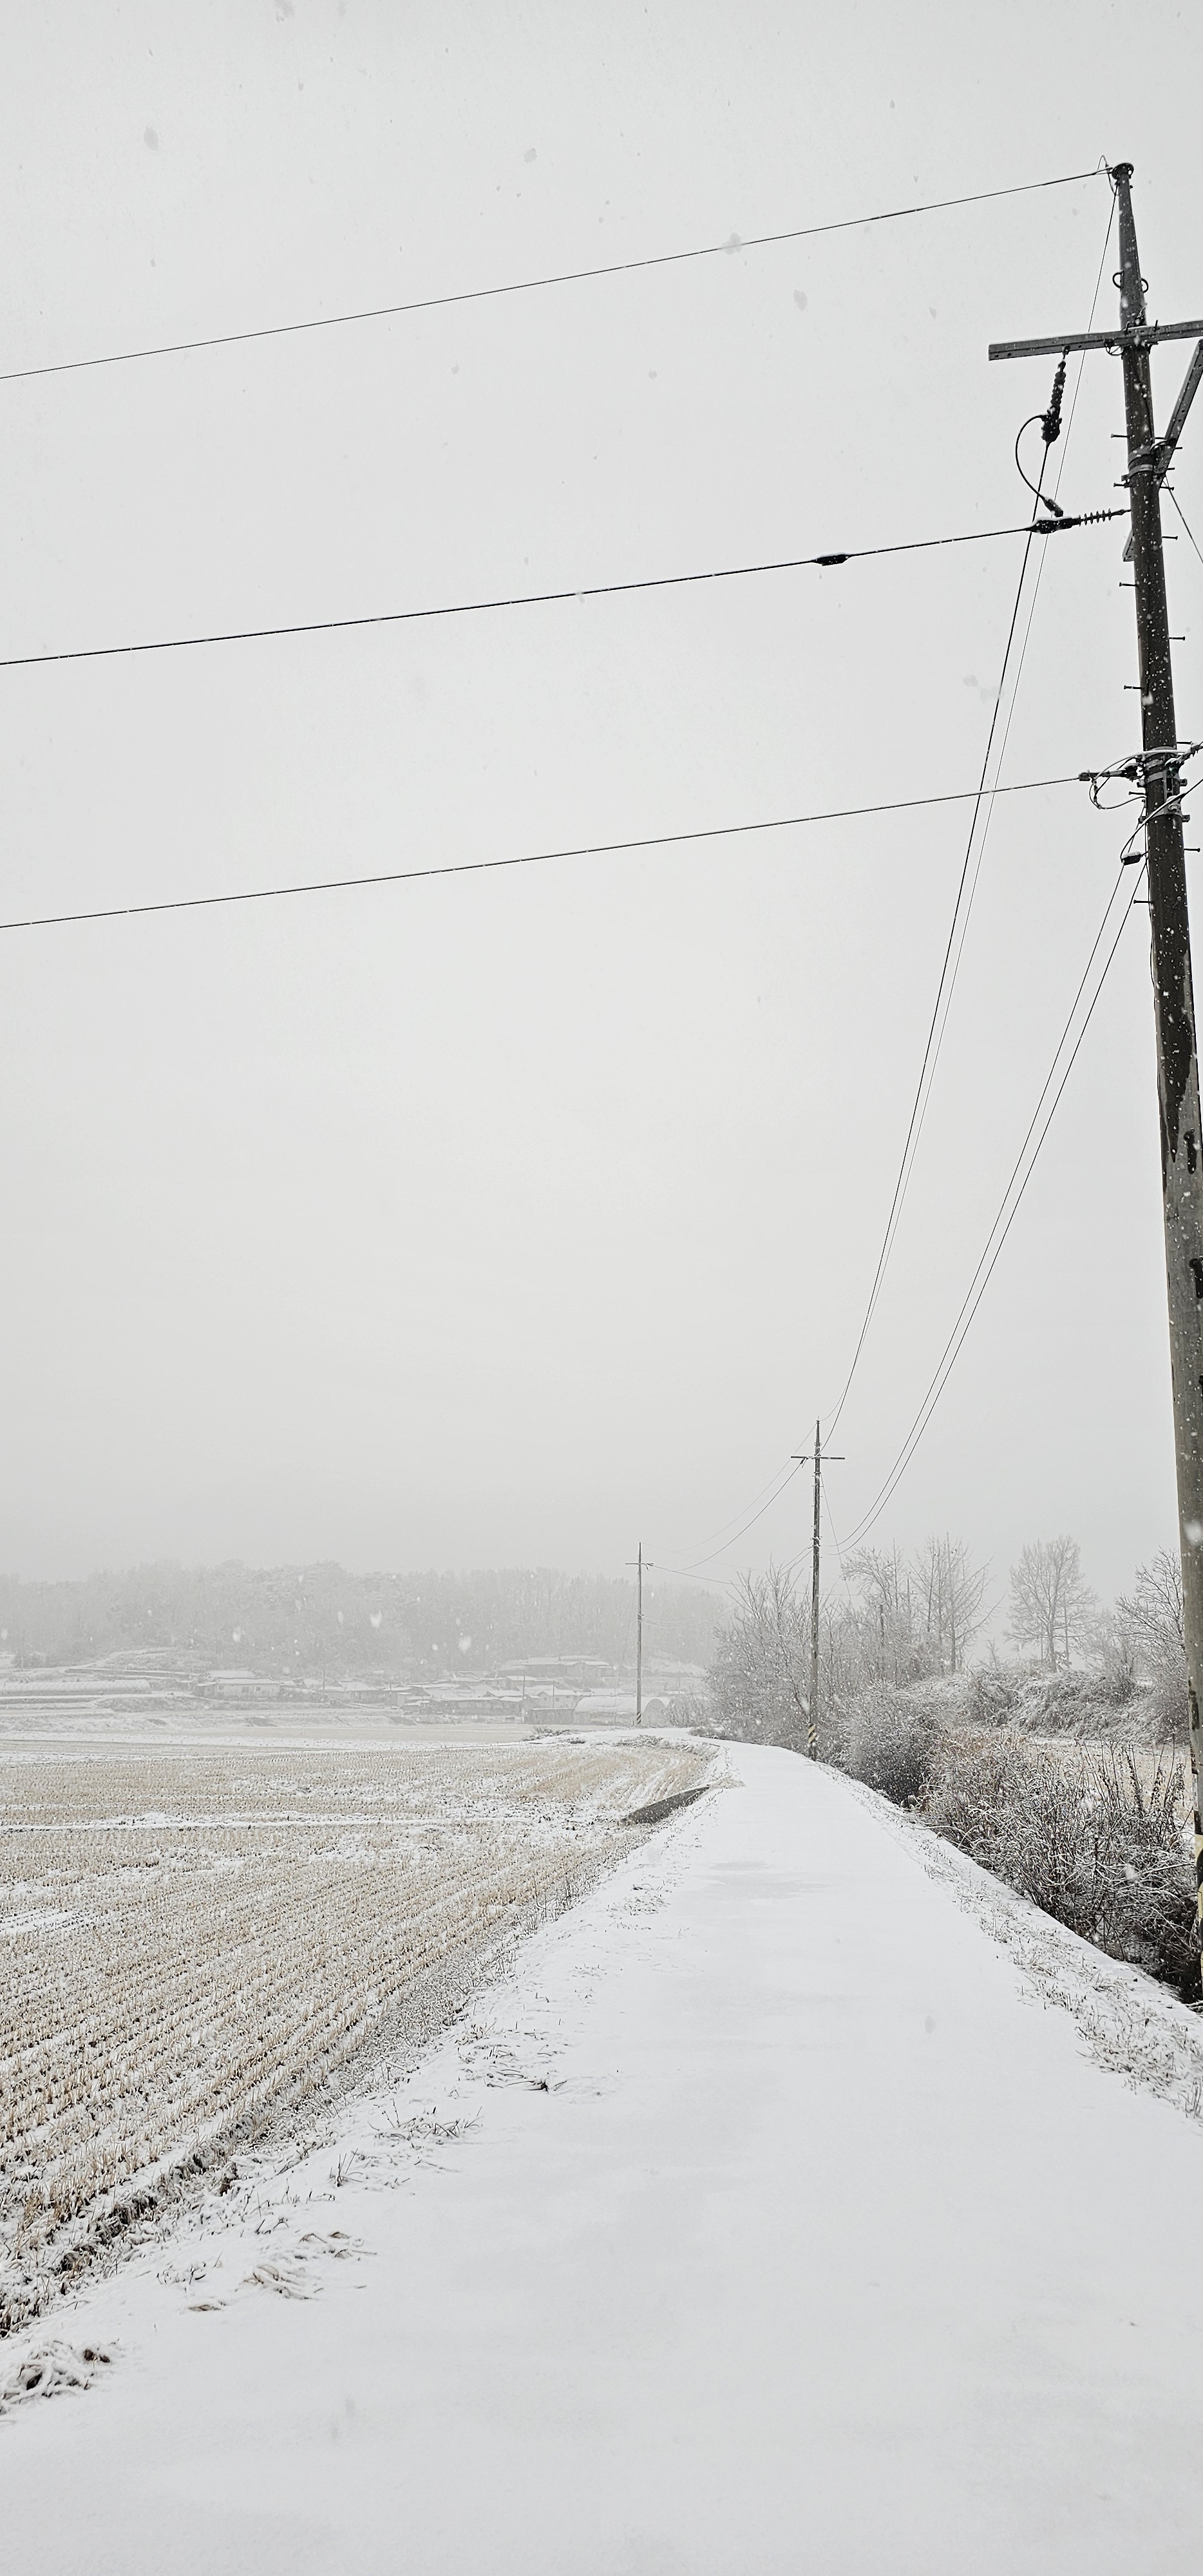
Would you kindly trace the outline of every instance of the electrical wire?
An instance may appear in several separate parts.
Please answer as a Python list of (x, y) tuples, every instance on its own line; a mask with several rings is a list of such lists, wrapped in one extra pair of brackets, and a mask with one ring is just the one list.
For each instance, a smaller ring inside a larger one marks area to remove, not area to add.
[(986, 783), (1005, 678), (1017, 624), (1031, 550), (1030, 534), (1025, 548), (1005, 646), (999, 690), (995, 698), (979, 782), (927, 1036), (892, 1198), (867, 1304), (845, 1382), (834, 1411), (826, 1427), (825, 1436), (830, 1441), (842, 1415), (880, 1294), (900, 1219), (918, 1137), (918, 1126), (956, 934)]
[(780, 1497), (799, 1472), (801, 1461), (795, 1461), (765, 1502), (731, 1537), (709, 1555), (703, 1555), (692, 1565), (675, 1570), (683, 1576), (690, 1576), (699, 1568), (712, 1563), (715, 1557), (722, 1555), (763, 1518), (765, 1514)]
[(1099, 169), (1028, 183), (741, 239), (733, 233), (725, 242), (597, 265), (375, 307), (169, 343), (146, 346), (0, 372), (0, 383), (10, 383), (345, 327), (696, 261), (777, 245), (1084, 182), (1102, 175)]
[[(965, 1340), (1034, 1170), (1036, 1162), (1085, 1034), (1130, 913), (1139, 897), (1134, 890), (1124, 914), (1078, 1036), (1039, 1137), (1027, 1171), (983, 1276), (981, 1272), (1002, 1216), (1001, 1208), (974, 1277), (935, 1373), (905, 1442), (883, 1486), (869, 1511), (847, 1536), (845, 1543), (850, 1546), (861, 1543), (892, 1496), (921, 1439)], [(965, 1317), (964, 1328), (956, 1338), (962, 1315)], [(973, 1288), (980, 1276), (980, 1284), (974, 1297)], [(966, 1317), (966, 1305), (970, 1309)]]
[(1048, 535), (1126, 515), (1120, 508), (1052, 520), (1033, 529), (1022, 526), (976, 531), (813, 555), (525, 594), (514, 594), (422, 607), (104, 645), (0, 656), (0, 669), (14, 669), (108, 659), (423, 622), (745, 579), (809, 568), (836, 568), (849, 562), (935, 550), (1017, 536)]
[(917, 1448), (970, 1329), (1021, 1204), (1110, 970), (1146, 870), (1142, 864), (1104, 964), (1009, 1213), (1006, 1207), (1061, 1059), (1082, 994), (1125, 875), (1123, 868), (1113, 886), (1073, 1002), (979, 1262), (923, 1398), (897, 1456), (868, 1511), (845, 1536), (844, 1546), (860, 1545), (891, 1498)]
[[(790, 1460), (779, 1463), (766, 1483), (749, 1502), (715, 1530), (705, 1536), (699, 1543), (701, 1549), (708, 1548), (712, 1542), (722, 1539), (729, 1530), (768, 1495), (772, 1486), (776, 1485), (778, 1478), (783, 1477)], [(698, 1564), (707, 1561), (703, 1556), (699, 1556)], [(678, 1571), (682, 1569), (667, 1569)]]
[[(1028, 1172), (1025, 1174), (1016, 1202), (1006, 1220), (1004, 1231), (990, 1259), (992, 1245), (999, 1225), (1002, 1222), (1010, 1194), (1023, 1162), (1023, 1159), (1059, 1063), (1074, 1017), (1081, 999), (1088, 977), (1107, 927), (1113, 906), (1124, 879), (1123, 866), (1109, 896), (1101, 924), (1091, 948), (1083, 974), (1075, 995), (1066, 1024), (1056, 1050), (1005, 1190), (1000, 1210), (932, 1380), (913, 1424), (911, 1432), (884, 1485), (869, 1512), (850, 1534), (849, 1545), (863, 1540), (890, 1498), (916, 1447), (949, 1373), (958, 1355), (978, 1307), (996, 1261), (1022, 1198), (1083, 1038), (1122, 934), (1122, 930), (1131, 910), (1138, 899), (1139, 879), (1125, 910), (1120, 930), (1104, 965), (1101, 977), (1088, 1009), (1061, 1082), (1036, 1146)], [(1037, 581), (1024, 634), (1005, 732), (999, 753), (999, 761), (1004, 757), (1036, 605), (1043, 564), (1042, 560), (1037, 573)], [(1071, 431), (1084, 367), (1084, 356), (1079, 360), (1066, 431), (1066, 444), (1060, 458), (1057, 482), (1054, 490), (1054, 504), (1056, 492), (1059, 491), (1067, 452), (1069, 432)], [(984, 848), (985, 833), (978, 851), (978, 863), (967, 903), (952, 980), (953, 983), (964, 945), (965, 930), (967, 929), (968, 913), (971, 908)], [(841, 1574), (847, 1585), (847, 1576), (839, 1540), (830, 1511), (825, 1480), (821, 1480), (822, 1495), (831, 1529), (831, 1534), (840, 1560)], [(1114, 215), (1114, 205), (1091, 309), (1092, 324), (1104, 270)], [(944, 1007), (942, 1023), (932, 1068), (934, 1074), (935, 1060), (937, 1060), (948, 1018), (948, 1011), (951, 1003), (951, 986)], [(980, 1279), (980, 1289), (966, 1321), (964, 1330), (959, 1341), (956, 1341), (956, 1335)], [(1170, 497), (1175, 501), (1175, 506), (1179, 509), (1179, 515), (1183, 518), (1183, 524), (1193, 545), (1196, 542), (1171, 488)], [(1037, 487), (1029, 487), (1035, 491), (1038, 504), (1044, 494)], [(801, 1555), (790, 1560), (790, 1567), (801, 1562)], [(989, 1267), (984, 1278), (981, 1276), (984, 1265), (989, 1261)], [(831, 1424), (828, 1436), (833, 1432), (838, 1413)], [(926, 1114), (927, 1102), (925, 1101), (923, 1115)], [(996, 780), (995, 793), (999, 792)], [(930, 1084), (927, 1099), (930, 1100)], [(952, 1344), (956, 1341), (956, 1348), (952, 1349)], [(1197, 553), (1199, 552), (1197, 544), (1194, 546)], [(991, 812), (993, 797), (990, 801)], [(1041, 415), (1035, 415), (1034, 418), (1040, 418)], [(922, 1119), (920, 1120), (921, 1133)]]
[[(956, 804), (974, 799), (981, 791), (970, 789), (841, 809), (833, 809), (632, 838), (598, 844), (575, 845), (496, 858), (437, 864), (425, 867), (95, 908), (67, 913), (0, 920), (0, 933), (118, 920), (448, 878), (537, 866), (569, 859), (606, 856), (680, 846)], [(1012, 795), (1081, 783), (1079, 773), (1052, 778), (1012, 783), (991, 792)]]
[(1022, 424), (1015, 441), (1015, 463), (1021, 479), (1030, 493), (1034, 496), (1039, 504), (1045, 499), (1042, 488), (1044, 465), (1047, 461), (1047, 448), (1042, 463), (1039, 483), (1033, 484), (1021, 465), (1019, 457), (1019, 443), (1026, 429), (1045, 419), (1046, 415), (1039, 413), (1032, 415)]
[[(994, 807), (990, 799), (978, 838), (973, 870), (962, 910), (955, 954), (945, 993), (942, 1014), (930, 1065), (926, 1091), (915, 1132), (909, 1169), (903, 1184), (894, 1231), (900, 1221), (928, 1113), (992, 823)], [(1037, 565), (1002, 736), (994, 768), (994, 783), (997, 790), (1013, 724), (1046, 558), (1042, 553)], [(1050, 508), (1059, 516), (1057, 499), (1064, 474), (1087, 353), (1080, 353)], [(1115, 213), (1113, 198), (1087, 326), (1092, 327), (1105, 272)], [(979, 819), (975, 813), (974, 831)]]
[(823, 1506), (827, 1514), (828, 1524), (839, 1564), (841, 1577), (846, 1591), (851, 1599), (851, 1590), (840, 1541), (831, 1509), (825, 1479), (820, 1462), (820, 1489)]
[[(919, 1143), (964, 946), (964, 940), (980, 867), (985, 834), (978, 850), (978, 861), (965, 910), (959, 945), (954, 948), (983, 802), (986, 801), (987, 831), (994, 798), (986, 799), (986, 783), (1037, 521), (1035, 514), (1024, 550), (982, 768), (936, 994), (894, 1191), (867, 1305), (845, 1382), (834, 1412), (826, 1426), (825, 1438), (830, 1442), (842, 1415), (880, 1294), (903, 1209)], [(1091, 309), (1092, 324), (1114, 221), (1113, 197)], [(1058, 472), (1058, 490), (1062, 476), (1085, 354), (1081, 357)], [(1015, 688), (1021, 673), (1035, 604), (1035, 593), (1020, 656)], [(1008, 714), (999, 761), (1005, 751), (1012, 716)], [(1037, 514), (1043, 497), (1041, 487), (1036, 488)], [(1050, 449), (1045, 445), (1040, 484)]]
[(660, 1559), (656, 1559), (656, 1569), (664, 1573), (680, 1577), (681, 1579), (705, 1584), (729, 1593), (736, 1589), (730, 1578), (715, 1576), (697, 1572), (691, 1569), (682, 1569), (667, 1565)]
[[(981, 867), (990, 816), (993, 810), (993, 793), (987, 801), (987, 826), (978, 843), (977, 852), (977, 861), (970, 887), (968, 900), (961, 917), (960, 936), (945, 994), (942, 1017), (930, 1068), (931, 1075), (914, 1135), (914, 1148), (917, 1149), (931, 1095), (931, 1086), (942, 1047), (944, 1034), (947, 1027), (953, 992), (963, 952), (968, 923)], [(1034, 615), (1040, 580), (1043, 569), (1043, 556), (1037, 570), (1037, 579), (1025, 629), (1019, 659), (1019, 664), (1011, 697), (1011, 701), (1002, 742), (999, 751), (999, 767), (1004, 758), (1024, 663)], [(1085, 361), (1084, 352), (1079, 358), (1078, 367), (1070, 403), (1065, 439), (1058, 462), (1058, 471), (1052, 502), (1048, 505), (1057, 518), (1061, 515), (1057, 509), (1057, 497), (1063, 477), (1069, 441), (1075, 415)], [(1113, 199), (1098, 273), (1091, 308), (1089, 327), (1092, 327), (1102, 281), (1114, 219), (1114, 199)], [(828, 1437), (832, 1436), (850, 1386), (860, 1349), (863, 1345), (864, 1336), (872, 1310), (872, 1300), (853, 1361), (853, 1365), (836, 1413), (829, 1426)], [(894, 1232), (897, 1228), (897, 1220), (900, 1216), (909, 1183), (910, 1172), (913, 1168), (914, 1156), (912, 1152), (910, 1167), (905, 1172), (900, 1195), (896, 1193), (896, 1209), (891, 1211), (894, 1221)], [(839, 1542), (832, 1517), (824, 1483), (823, 1488), (823, 1497), (832, 1531), (832, 1535), (839, 1555)], [(972, 847), (979, 817), (977, 804), (975, 810), (966, 858), (966, 868)], [(1038, 511), (1044, 497), (1042, 489), (1038, 486), (1032, 486), (1029, 481), (1028, 488), (1033, 492)], [(983, 768), (981, 795), (985, 797), (985, 777), (988, 771), (990, 746), (988, 742), (987, 749), (987, 758)], [(995, 702), (995, 718), (1003, 695), (1003, 684), (1001, 683)], [(880, 1280), (884, 1273), (884, 1263), (879, 1266), (878, 1280), (874, 1282), (876, 1290), (880, 1285)], [(1008, 656), (1013, 639), (1015, 620), (1013, 616), (1011, 632), (1008, 638)], [(964, 870), (958, 892), (958, 908), (964, 887)], [(939, 1016), (940, 1008), (940, 996), (938, 992), (934, 1018)], [(888, 1252), (892, 1237), (888, 1233), (885, 1257), (888, 1261)], [(847, 1579), (841, 1555), (841, 1571), (846, 1585)], [(1045, 416), (1039, 413), (1032, 416), (1032, 420), (1040, 420)], [(1028, 546), (1025, 550), (1025, 569), (1030, 543), (1029, 535)], [(1005, 682), (1006, 662), (1007, 657), (1004, 658), (1003, 682)], [(1043, 462), (1047, 462), (1048, 448), (1046, 444)], [(953, 932), (956, 930), (956, 911), (954, 910)], [(1091, 960), (1097, 951), (1097, 940), (1091, 954)], [(790, 1561), (791, 1566), (802, 1560), (798, 1558)], [(1020, 468), (1022, 479), (1028, 483), (1027, 475), (1022, 475), (1022, 468)], [(1039, 483), (1043, 484), (1043, 464)], [(995, 793), (999, 792), (996, 773)], [(1016, 612), (1020, 603), (1017, 597)], [(929, 1048), (932, 1038), (929, 1031)], [(944, 963), (947, 970), (947, 955)], [(1022, 593), (1022, 579), (1019, 592)], [(699, 1562), (708, 1562), (706, 1558)], [(1038, 1102), (1037, 1115), (1040, 1108)], [(1024, 426), (1031, 426), (1030, 422)], [(991, 730), (993, 734), (993, 721)], [(1016, 461), (1018, 466), (1018, 455)]]

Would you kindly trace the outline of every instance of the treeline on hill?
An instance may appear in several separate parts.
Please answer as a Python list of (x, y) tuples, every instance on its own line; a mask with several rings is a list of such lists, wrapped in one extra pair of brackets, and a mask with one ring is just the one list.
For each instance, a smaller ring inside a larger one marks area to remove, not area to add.
[[(968, 1649), (984, 1622), (986, 1572), (955, 1539), (932, 1539), (911, 1558), (869, 1552), (846, 1562), (844, 1596), (824, 1602), (820, 1616), (819, 1756), (923, 1820), (1022, 1895), (1109, 1954), (1174, 1985), (1192, 2002), (1201, 1994), (1195, 1875), (1182, 1747), (1187, 1720), (1181, 1567), (1168, 1550), (1138, 1570), (1132, 1592), (1104, 1610), (1084, 1579), (1077, 1542), (1064, 1536), (1026, 1545), (1010, 1575), (1008, 1631), (1017, 1655), (967, 1664)], [(705, 1719), (721, 1734), (807, 1750), (812, 1611), (788, 1570), (772, 1569), (745, 1580), (716, 1644)]]
[[(75, 1581), (42, 1583), (0, 1577), (2, 1648), (20, 1663), (71, 1663), (139, 1650), (193, 1654), (210, 1666), (276, 1671), (285, 1660), (329, 1669), (407, 1671), (428, 1676), (488, 1670), (523, 1658), (584, 1656), (618, 1668), (634, 1661), (636, 1587), (627, 1579), (522, 1569), (357, 1576), (334, 1564), (258, 1569), (236, 1563), (193, 1569), (165, 1563)], [(705, 1666), (713, 1649), (715, 1615), (711, 1602), (695, 1588), (644, 1583), (644, 1652)]]

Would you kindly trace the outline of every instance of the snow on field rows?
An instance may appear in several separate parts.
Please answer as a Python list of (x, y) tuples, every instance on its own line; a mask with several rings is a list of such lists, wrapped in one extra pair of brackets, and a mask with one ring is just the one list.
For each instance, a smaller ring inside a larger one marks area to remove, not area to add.
[(495, 1747), (109, 1748), (0, 1755), (0, 1911), (5, 1987), (0, 2025), (0, 2333), (26, 2319), (166, 2184), (320, 2091), (337, 2092), (342, 2071), (365, 2047), (432, 2023), (498, 1944), (562, 1909), (632, 1843), (627, 1811), (696, 1786), (706, 1761), (682, 1746), (558, 1742)]

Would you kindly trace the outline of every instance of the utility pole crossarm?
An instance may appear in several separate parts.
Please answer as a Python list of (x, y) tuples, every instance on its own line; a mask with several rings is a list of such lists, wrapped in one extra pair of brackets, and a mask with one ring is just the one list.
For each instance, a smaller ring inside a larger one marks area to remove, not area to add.
[(1157, 342), (1203, 337), (1203, 319), (1171, 324), (1146, 324), (1109, 331), (1065, 334), (1020, 341), (991, 343), (988, 348), (988, 359), (992, 361), (1096, 349), (1121, 353), (1132, 350), (1146, 350)]

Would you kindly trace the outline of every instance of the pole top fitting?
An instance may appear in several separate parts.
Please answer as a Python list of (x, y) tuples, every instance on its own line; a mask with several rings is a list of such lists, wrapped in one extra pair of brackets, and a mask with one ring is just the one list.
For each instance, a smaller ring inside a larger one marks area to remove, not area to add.
[(1131, 179), (1134, 172), (1134, 165), (1129, 162), (1121, 162), (1110, 166), (1110, 174), (1113, 179)]

